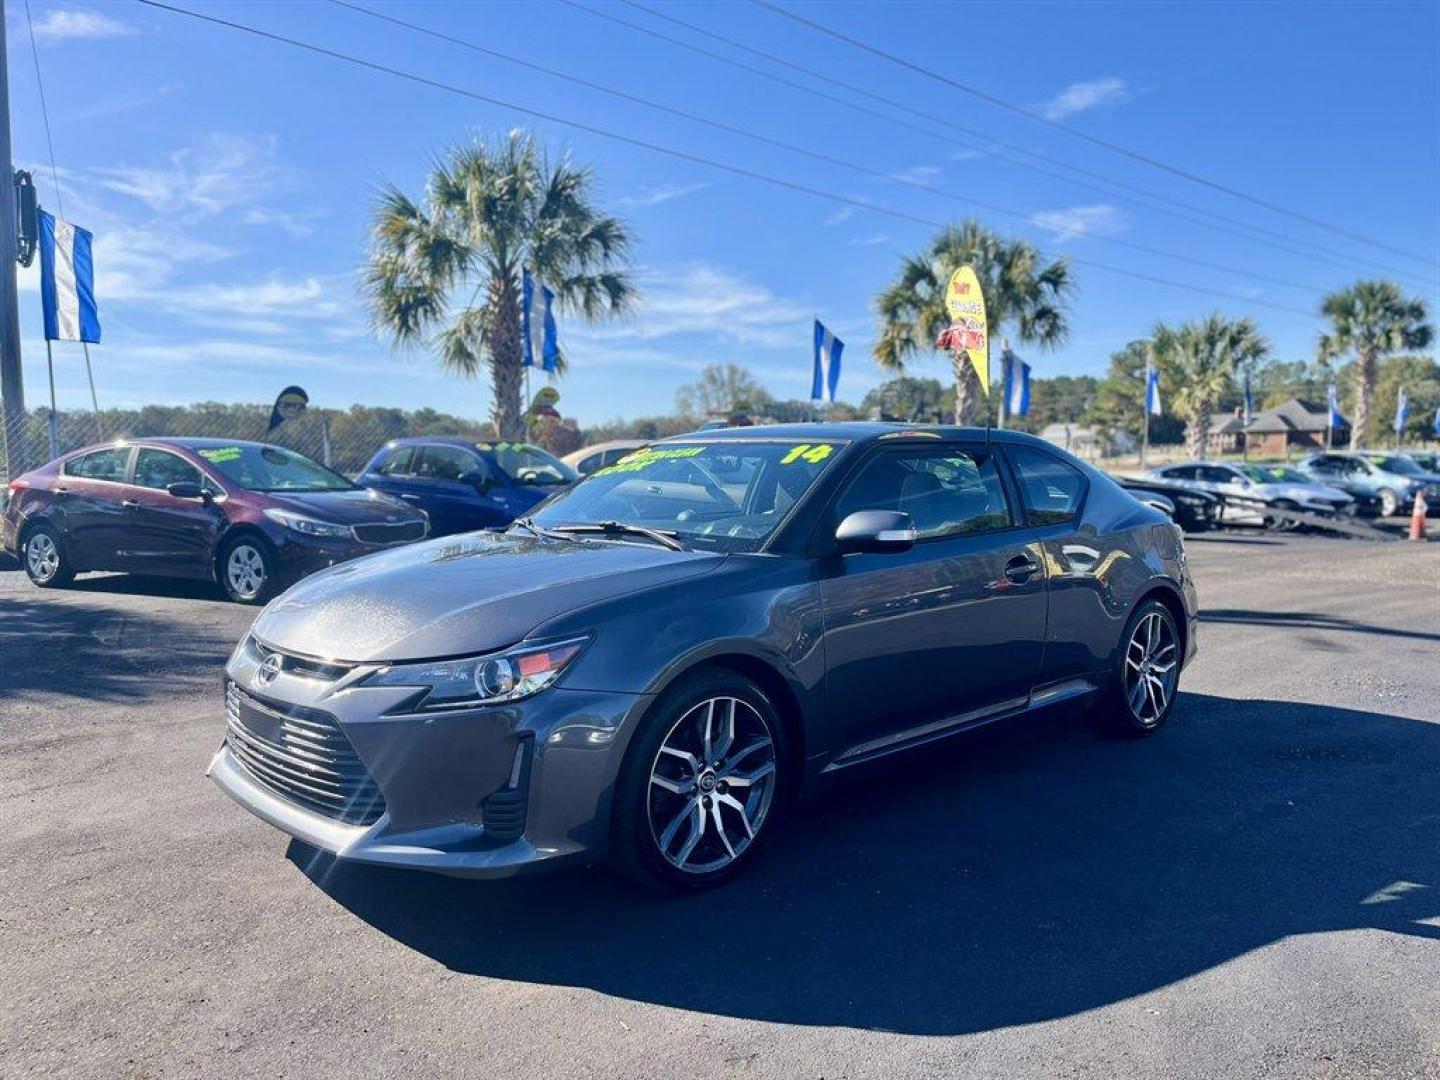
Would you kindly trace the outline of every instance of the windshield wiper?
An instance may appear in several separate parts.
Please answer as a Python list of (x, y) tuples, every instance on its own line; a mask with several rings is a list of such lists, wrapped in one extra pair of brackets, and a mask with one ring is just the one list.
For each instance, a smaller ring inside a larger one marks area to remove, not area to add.
[(529, 515), (513, 519), (511, 524), (522, 528), (539, 538), (546, 539), (562, 539), (574, 542), (573, 538), (542, 527), (535, 523)]
[(552, 531), (559, 533), (596, 534), (611, 536), (620, 536), (631, 535), (643, 537), (675, 551), (684, 551), (686, 547), (678, 540), (678, 533), (612, 520), (595, 523), (581, 523), (565, 524), (554, 526)]

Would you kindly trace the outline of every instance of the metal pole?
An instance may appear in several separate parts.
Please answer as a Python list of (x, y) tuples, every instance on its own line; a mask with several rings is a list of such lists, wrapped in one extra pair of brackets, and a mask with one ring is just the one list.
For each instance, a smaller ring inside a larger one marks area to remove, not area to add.
[[(88, 342), (82, 342), (86, 365), (87, 377), (92, 398), (92, 406), (96, 423), (97, 441), (104, 441), (104, 434), (98, 406), (98, 399), (94, 381), (90, 355), (88, 349)], [(330, 462), (326, 461), (327, 467)]]
[(53, 370), (53, 358), (52, 343), (47, 338), (46, 345), (50, 395), (49, 436), (50, 459), (58, 458), (60, 451), (60, 446), (55, 386)]
[(14, 477), (27, 469), (25, 437), (26, 423), (19, 324), (16, 262), (18, 242), (11, 141), (5, 31), (5, 2), (0, 0), (0, 181), (5, 189), (0, 194), (0, 396), (3, 400), (3, 420), (0, 424), (0, 440), (6, 450), (9, 474)]
[(1147, 359), (1142, 378), (1143, 385), (1142, 394), (1142, 437), (1138, 467), (1140, 472), (1145, 470), (1148, 449), (1149, 409), (1148, 404), (1151, 364), (1147, 348)]
[(1002, 391), (997, 411), (997, 417), (996, 428), (1005, 430), (1006, 423), (1008, 402), (1008, 384), (1010, 372), (1008, 339), (1002, 339)]

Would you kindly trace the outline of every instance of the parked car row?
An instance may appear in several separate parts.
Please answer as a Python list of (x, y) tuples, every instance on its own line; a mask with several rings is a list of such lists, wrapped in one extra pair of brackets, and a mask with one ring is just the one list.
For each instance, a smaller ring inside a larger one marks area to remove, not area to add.
[(1141, 477), (1121, 481), (1132, 492), (1166, 496), (1176, 504), (1176, 520), (1190, 532), (1214, 523), (1176, 500), (1182, 492), (1191, 499), (1204, 494), (1213, 497), (1220, 506), (1220, 521), (1288, 528), (1303, 520), (1299, 515), (1327, 517), (1392, 516), (1407, 509), (1417, 492), (1424, 492), (1431, 514), (1440, 506), (1440, 475), (1428, 469), (1412, 455), (1375, 452), (1328, 452), (1311, 454), (1296, 465), (1195, 461), (1159, 466)]
[(380, 449), (356, 482), (293, 451), (257, 442), (213, 439), (157, 438), (126, 440), (75, 451), (11, 481), (0, 525), (0, 548), (16, 556), (31, 579), (42, 587), (63, 585), (82, 571), (117, 571), (165, 577), (216, 580), (234, 602), (257, 604), (315, 570), (420, 538), (505, 525), (578, 477), (574, 471), (541, 448), (522, 443), (478, 443), (455, 438), (400, 439)]

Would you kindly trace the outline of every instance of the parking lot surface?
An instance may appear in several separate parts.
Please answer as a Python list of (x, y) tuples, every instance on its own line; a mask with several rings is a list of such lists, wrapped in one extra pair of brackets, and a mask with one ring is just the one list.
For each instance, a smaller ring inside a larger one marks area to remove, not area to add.
[(1052, 715), (946, 743), (853, 775), (809, 800), (748, 873), (719, 891), (677, 901), (640, 894), (601, 869), (486, 884), (337, 866), (243, 812), (201, 775), (222, 731), (221, 665), (255, 612), (223, 603), (205, 587), (91, 576), (67, 591), (36, 591), (11, 564), (0, 580), (0, 1076), (91, 1076), (922, 1077), (1440, 1077), (1440, 546), (1255, 535), (1190, 540), (1204, 615), (1199, 658), (1186, 674), (1172, 726), (1149, 741), (1111, 741), (1074, 716)]

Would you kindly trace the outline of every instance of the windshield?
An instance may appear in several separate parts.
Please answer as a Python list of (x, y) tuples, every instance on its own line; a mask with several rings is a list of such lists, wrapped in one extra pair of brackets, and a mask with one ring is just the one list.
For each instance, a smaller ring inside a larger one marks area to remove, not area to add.
[(1382, 469), (1391, 473), (1408, 476), (1424, 476), (1424, 470), (1410, 457), (1403, 455), (1392, 455), (1371, 460)]
[(349, 490), (356, 487), (343, 476), (297, 453), (275, 446), (249, 444), (203, 448), (197, 451), (200, 457), (237, 485), (256, 492), (307, 492)]
[(686, 546), (744, 552), (757, 550), (832, 462), (844, 443), (833, 441), (810, 442), (724, 439), (711, 442), (668, 442), (639, 450), (594, 473), (533, 516), (541, 528), (612, 521), (670, 531)]
[(506, 476), (518, 483), (541, 486), (562, 485), (576, 480), (579, 475), (575, 470), (540, 447), (525, 443), (498, 442), (477, 444), (478, 449), (491, 455), (495, 463)]
[(1241, 466), (1240, 471), (1251, 480), (1258, 483), (1274, 483), (1280, 481), (1280, 477), (1272, 470), (1253, 465), (1251, 466)]
[(1248, 465), (1240, 467), (1242, 473), (1257, 483), (1293, 483), (1306, 484), (1311, 483), (1310, 478), (1294, 469), (1282, 466), (1265, 466)]

